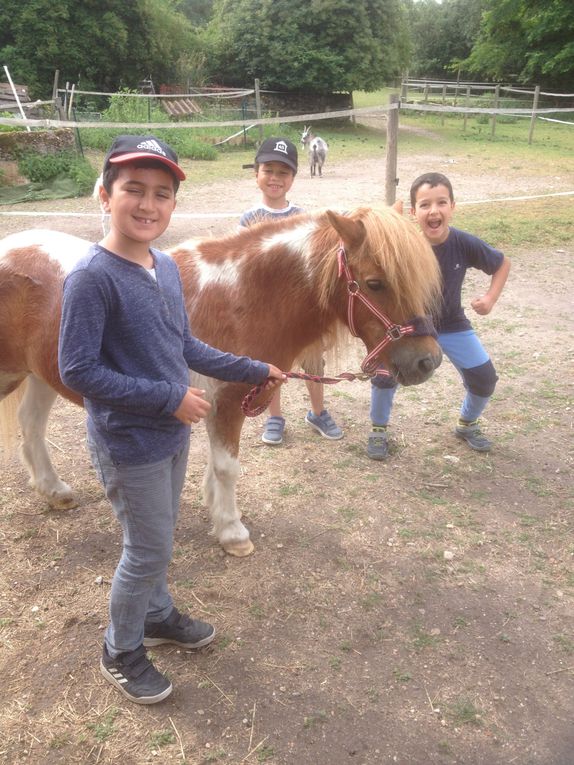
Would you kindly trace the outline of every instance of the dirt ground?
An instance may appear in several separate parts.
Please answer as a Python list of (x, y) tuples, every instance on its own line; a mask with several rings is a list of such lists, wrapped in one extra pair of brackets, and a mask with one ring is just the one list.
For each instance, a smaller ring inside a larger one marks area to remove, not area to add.
[[(27, 488), (27, 476), (18, 463), (0, 466), (0, 670), (3, 691), (0, 706), (0, 763), (22, 764), (263, 763), (278, 765), (428, 765), (571, 765), (574, 761), (574, 690), (572, 429), (572, 281), (574, 242), (561, 249), (511, 252), (513, 266), (507, 287), (492, 316), (473, 319), (501, 377), (483, 425), (496, 444), (490, 455), (473, 453), (451, 435), (462, 393), (454, 369), (446, 361), (428, 384), (398, 392), (392, 423), (392, 457), (385, 463), (370, 462), (364, 453), (369, 425), (369, 384), (348, 382), (325, 390), (330, 411), (345, 430), (344, 440), (331, 443), (315, 435), (302, 420), (308, 404), (303, 385), (291, 380), (282, 397), (288, 422), (284, 444), (276, 449), (260, 443), (262, 417), (246, 422), (242, 438), (242, 472), (238, 498), (257, 551), (247, 559), (226, 558), (209, 535), (209, 521), (199, 493), (207, 440), (201, 425), (195, 430), (171, 576), (176, 602), (217, 627), (218, 637), (212, 646), (195, 653), (168, 647), (153, 649), (156, 662), (173, 680), (175, 692), (162, 704), (148, 708), (131, 705), (101, 678), (98, 667), (110, 582), (120, 551), (119, 531), (88, 462), (83, 439), (83, 412), (61, 401), (54, 410), (49, 433), (53, 459), (63, 478), (76, 488), (80, 506), (68, 512), (53, 512)], [(447, 171), (461, 200), (567, 190), (567, 177), (530, 178), (516, 171), (477, 167), (447, 155), (438, 144), (436, 154), (401, 159), (399, 197), (405, 198), (408, 181), (428, 168)], [(297, 178), (293, 202), (342, 209), (382, 202), (385, 161), (338, 166), (332, 154), (323, 179)], [(253, 181), (249, 176), (234, 183), (217, 183), (181, 191), (179, 213), (238, 213), (258, 199)], [(45, 218), (1, 218), (3, 232), (41, 225), (96, 239), (100, 231), (98, 218)], [(235, 218), (175, 219), (162, 245), (167, 246), (190, 236), (220, 235), (235, 225)], [(466, 302), (487, 283), (480, 274), (467, 279)], [(90, 200), (57, 203), (57, 209), (94, 211)], [(54, 210), (54, 203), (38, 203), (19, 210)], [(356, 369), (359, 348), (347, 366)]]

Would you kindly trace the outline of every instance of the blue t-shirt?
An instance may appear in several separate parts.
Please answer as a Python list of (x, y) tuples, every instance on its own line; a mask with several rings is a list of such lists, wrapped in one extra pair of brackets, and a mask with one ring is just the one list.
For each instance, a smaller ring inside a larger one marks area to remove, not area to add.
[(259, 205), (243, 213), (240, 219), (240, 226), (248, 227), (263, 220), (279, 220), (294, 215), (303, 213), (305, 209), (289, 203), (288, 206), (280, 210), (273, 209), (264, 205)]
[(440, 314), (435, 323), (439, 332), (456, 332), (472, 329), (471, 324), (465, 314), (461, 300), (462, 285), (468, 268), (476, 268), (489, 275), (494, 274), (500, 267), (504, 258), (503, 254), (490, 246), (477, 237), (461, 230), (451, 227), (446, 241), (441, 244), (432, 246), (440, 267), (443, 282), (442, 291), (443, 300)]
[(59, 367), (62, 380), (70, 388), (83, 396), (88, 416), (88, 430), (93, 439), (107, 448), (115, 464), (137, 465), (159, 461), (179, 451), (189, 436), (189, 428), (173, 416), (189, 386), (189, 368), (204, 375), (227, 381), (260, 383), (268, 376), (269, 368), (265, 363), (217, 350), (192, 336), (186, 311), (178, 267), (169, 256), (157, 250), (150, 250), (154, 261), (155, 279), (146, 269), (115, 254), (98, 245), (93, 245), (87, 255), (79, 261), (66, 278), (64, 285), (59, 351)]

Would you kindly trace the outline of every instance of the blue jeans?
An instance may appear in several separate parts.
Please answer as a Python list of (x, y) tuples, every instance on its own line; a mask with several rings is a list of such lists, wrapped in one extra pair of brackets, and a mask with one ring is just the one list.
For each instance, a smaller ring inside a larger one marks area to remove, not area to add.
[[(473, 329), (460, 332), (438, 333), (438, 342), (444, 353), (453, 364), (461, 376), (466, 389), (466, 394), (461, 407), (460, 414), (461, 419), (470, 422), (477, 420), (487, 405), (491, 395), (481, 395), (469, 389), (468, 384), (484, 392), (493, 390), (496, 380), (496, 374), (489, 357)], [(380, 383), (371, 385), (371, 403), (370, 414), (373, 425), (386, 426), (389, 421), (394, 397), (397, 386), (390, 380), (386, 382), (387, 378), (383, 378)]]
[(88, 446), (93, 464), (123, 531), (123, 548), (121, 557), (112, 580), (109, 611), (110, 623), (105, 634), (106, 646), (111, 657), (138, 648), (143, 642), (145, 622), (160, 622), (167, 618), (173, 607), (173, 601), (167, 586), (167, 570), (172, 557), (174, 532), (178, 514), (180, 497), (185, 478), (189, 446), (189, 441), (177, 454), (158, 462), (140, 465), (114, 465), (106, 448), (88, 438)]

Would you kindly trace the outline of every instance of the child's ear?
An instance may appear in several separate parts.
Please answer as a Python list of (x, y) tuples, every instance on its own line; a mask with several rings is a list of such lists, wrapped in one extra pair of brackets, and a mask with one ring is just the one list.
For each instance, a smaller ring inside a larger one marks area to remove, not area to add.
[(101, 209), (105, 212), (110, 212), (110, 196), (102, 184), (98, 190), (99, 198)]

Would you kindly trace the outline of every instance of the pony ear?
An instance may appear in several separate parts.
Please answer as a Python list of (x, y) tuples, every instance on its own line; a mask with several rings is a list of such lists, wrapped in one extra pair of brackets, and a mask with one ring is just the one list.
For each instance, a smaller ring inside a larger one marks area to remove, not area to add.
[(366, 230), (362, 221), (358, 220), (352, 220), (348, 217), (334, 212), (327, 209), (326, 214), (331, 224), (335, 229), (341, 238), (345, 245), (352, 249), (359, 247), (364, 241), (366, 234)]
[(397, 200), (391, 207), (401, 215), (403, 215), (403, 201), (401, 200)]

